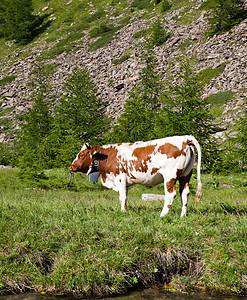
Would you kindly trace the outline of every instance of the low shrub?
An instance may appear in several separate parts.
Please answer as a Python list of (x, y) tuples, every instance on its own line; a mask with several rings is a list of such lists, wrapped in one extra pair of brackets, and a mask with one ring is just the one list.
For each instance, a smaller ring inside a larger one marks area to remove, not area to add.
[(16, 76), (14, 75), (9, 75), (11, 76), (7, 76), (1, 79), (0, 80), (0, 86), (4, 86), (6, 84), (10, 83), (16, 79)]
[(147, 8), (150, 4), (150, 0), (134, 0), (131, 5), (131, 6), (141, 10), (142, 9), (143, 9)]
[(161, 12), (164, 12), (169, 10), (172, 6), (172, 4), (167, 0), (163, 0), (161, 3)]
[(112, 24), (104, 23), (100, 23), (99, 25), (95, 27), (90, 30), (90, 35), (92, 38), (104, 35), (106, 33), (114, 30), (114, 26)]
[(125, 61), (129, 59), (130, 55), (130, 52), (127, 51), (125, 54), (118, 59), (115, 59), (111, 62), (116, 65), (120, 64)]
[(213, 78), (218, 76), (218, 75), (224, 71), (225, 67), (225, 63), (216, 68), (210, 67), (206, 69), (205, 69), (198, 73), (198, 78), (201, 82), (203, 86), (207, 85)]

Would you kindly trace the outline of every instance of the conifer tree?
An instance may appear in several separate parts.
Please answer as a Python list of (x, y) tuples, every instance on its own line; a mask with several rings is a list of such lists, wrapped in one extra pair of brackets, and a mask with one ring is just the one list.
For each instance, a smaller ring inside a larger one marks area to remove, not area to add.
[(161, 23), (160, 19), (159, 18), (153, 25), (151, 29), (151, 35), (147, 42), (148, 44), (148, 48), (152, 49), (154, 45), (155, 46), (160, 46), (164, 44), (168, 39), (170, 36), (166, 29), (164, 29)]
[(156, 120), (155, 126), (156, 136), (159, 137), (178, 135), (194, 135), (202, 146), (203, 152), (203, 160), (210, 167), (214, 162), (216, 151), (215, 144), (212, 137), (212, 133), (214, 132), (213, 120), (206, 101), (202, 96), (202, 87), (196, 74), (194, 73), (189, 60), (185, 59), (179, 63), (179, 69), (177, 73), (168, 79), (167, 84), (167, 91), (164, 95), (163, 106)]
[(219, 34), (229, 30), (234, 26), (239, 23), (244, 19), (247, 17), (247, 10), (245, 6), (245, 4), (243, 0), (215, 0), (212, 8), (210, 14), (209, 12), (208, 20), (210, 27), (208, 33), (211, 37), (215, 34)]
[(33, 5), (32, 0), (0, 0), (0, 37), (3, 37), (9, 40), (15, 40), (16, 43), (22, 44), (26, 44), (32, 40), (37, 33), (37, 29), (43, 22), (44, 18), (39, 16), (35, 16), (33, 13)]
[(30, 85), (32, 91), (30, 98), (32, 104), (28, 111), (18, 117), (20, 122), (20, 129), (18, 135), (18, 140), (16, 144), (16, 148), (18, 153), (17, 160), (17, 165), (22, 168), (42, 169), (46, 167), (52, 167), (52, 162), (50, 150), (50, 144), (46, 142), (46, 140), (51, 130), (52, 124), (52, 118), (49, 98), (50, 96), (50, 88), (47, 82), (48, 74), (50, 71), (41, 65), (37, 65), (34, 74), (33, 80)]
[(128, 99), (125, 104), (124, 110), (118, 121), (118, 125), (115, 126), (113, 134), (116, 141), (128, 141), (133, 142), (139, 140), (147, 140), (153, 138), (153, 133), (155, 121), (161, 105), (160, 95), (162, 90), (162, 86), (160, 76), (155, 71), (155, 67), (157, 66), (157, 62), (152, 50), (149, 49), (145, 51), (144, 58), (145, 66), (140, 73), (140, 80), (130, 93)]
[(108, 130), (110, 120), (106, 115), (106, 103), (97, 95), (97, 91), (94, 83), (87, 69), (85, 68), (75, 68), (65, 84), (65, 89), (67, 93), (67, 96), (60, 99), (55, 110), (54, 123), (52, 133), (57, 150), (56, 162), (63, 165), (68, 164), (73, 159), (75, 154), (79, 151), (82, 144), (86, 142), (94, 144), (97, 143), (103, 143), (105, 134)]
[[(240, 162), (240, 166), (241, 170), (247, 171), (247, 108), (245, 108), (243, 117), (241, 119), (239, 123), (239, 129), (236, 140), (239, 145), (237, 152), (238, 161)], [(246, 102), (247, 105), (247, 100), (245, 100)]]

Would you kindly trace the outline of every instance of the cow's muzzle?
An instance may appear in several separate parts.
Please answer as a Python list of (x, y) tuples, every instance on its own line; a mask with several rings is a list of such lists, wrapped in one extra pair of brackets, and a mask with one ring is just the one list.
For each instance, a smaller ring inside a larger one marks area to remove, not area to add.
[(69, 167), (70, 172), (71, 171), (72, 172), (76, 172), (76, 167), (72, 165)]

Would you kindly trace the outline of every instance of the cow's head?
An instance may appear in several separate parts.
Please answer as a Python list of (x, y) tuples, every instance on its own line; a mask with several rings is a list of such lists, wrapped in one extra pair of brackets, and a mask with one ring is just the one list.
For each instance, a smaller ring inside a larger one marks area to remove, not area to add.
[(93, 162), (95, 159), (100, 160), (105, 159), (108, 157), (107, 156), (100, 153), (100, 146), (95, 146), (91, 147), (87, 144), (84, 144), (81, 150), (78, 154), (74, 161), (72, 163), (69, 169), (73, 172), (81, 172), (85, 174), (89, 174), (92, 168)]

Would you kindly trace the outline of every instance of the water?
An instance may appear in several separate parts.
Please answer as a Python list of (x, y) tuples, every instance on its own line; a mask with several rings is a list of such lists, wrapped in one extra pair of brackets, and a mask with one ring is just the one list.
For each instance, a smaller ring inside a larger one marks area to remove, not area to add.
[[(247, 296), (231, 296), (217, 295), (201, 293), (197, 293), (193, 295), (179, 294), (170, 293), (166, 291), (160, 287), (154, 287), (142, 291), (132, 292), (127, 295), (108, 298), (100, 298), (103, 300), (144, 300), (203, 300), (247, 300)], [(81, 299), (78, 297), (70, 297), (60, 296), (44, 295), (36, 293), (26, 293), (24, 294), (14, 295), (0, 296), (0, 300), (76, 300)]]

